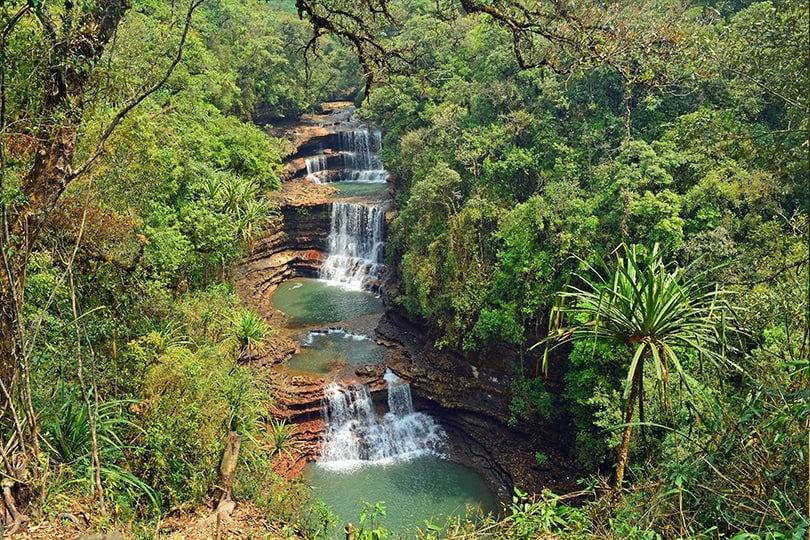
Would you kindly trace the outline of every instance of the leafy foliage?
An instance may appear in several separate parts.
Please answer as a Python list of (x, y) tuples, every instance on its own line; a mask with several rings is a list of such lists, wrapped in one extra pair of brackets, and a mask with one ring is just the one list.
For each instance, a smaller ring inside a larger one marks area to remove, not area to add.
[[(0, 415), (3, 434), (15, 423), (28, 429), (28, 419), (41, 419), (42, 459), (30, 462), (33, 483), (55, 511), (64, 511), (65, 495), (100, 497), (102, 487), (114, 519), (150, 518), (160, 511), (202, 502), (212, 484), (223, 433), (234, 428), (246, 437), (243, 459), (256, 478), (268, 479), (273, 474), (256, 463), (269, 463), (271, 451), (264, 424), (268, 398), (263, 382), (233, 362), (231, 314), (237, 311), (234, 291), (226, 282), (233, 263), (251, 249), (275, 214), (265, 198), (268, 192), (280, 188), (280, 162), (287, 145), (254, 124), (310, 110), (327, 95), (347, 97), (356, 91), (358, 77), (344, 49), (324, 37), (328, 61), (312, 60), (310, 68), (324, 68), (311, 81), (292, 44), (308, 40), (307, 25), (287, 13), (282, 17), (262, 3), (221, 3), (190, 12), (191, 30), (181, 36), (183, 7), (158, 1), (128, 11), (123, 3), (110, 3), (113, 27), (87, 25), (100, 13), (95, 2), (59, 5), (13, 2), (0, 5), (3, 115), (0, 119), (0, 184), (4, 213), (27, 203), (22, 193), (27, 171), (39, 161), (36, 145), (51, 131), (64, 128), (72, 138), (64, 167), (67, 178), (29, 237), (16, 236), (3, 252), (16, 257), (19, 242), (27, 241), (20, 293), (23, 355), (30, 360), (30, 417)], [(49, 105), (49, 77), (74, 76), (84, 86), (67, 89), (68, 105), (38, 117)], [(234, 336), (253, 352), (269, 329), (253, 316)], [(73, 46), (76, 35), (89, 42), (117, 25), (115, 42), (98, 44), (90, 58)], [(165, 73), (170, 75), (125, 115), (117, 116)], [(66, 33), (59, 45), (49, 44), (48, 29)], [(184, 43), (182, 59), (170, 69), (179, 42)], [(327, 87), (326, 81), (339, 72), (342, 87)], [(48, 61), (67, 60), (49, 72)], [(30, 443), (16, 441), (20, 452)], [(104, 138), (104, 153), (95, 144)]]
[[(363, 113), (385, 127), (385, 159), (392, 175), (400, 211), (391, 224), (389, 263), (397, 283), (391, 299), (428, 323), (436, 345), (468, 352), (504, 351), (515, 386), (511, 421), (528, 431), (542, 422), (570, 420), (577, 433), (576, 458), (588, 471), (600, 471), (613, 460), (633, 387), (646, 411), (631, 446), (633, 483), (610, 508), (604, 500), (569, 509), (558, 496), (517, 493), (508, 520), (446, 527), (445, 534), (604, 538), (748, 537), (797, 538), (806, 535), (806, 473), (808, 310), (807, 7), (801, 1), (734, 2), (693, 7), (670, 1), (545, 6), (507, 1), (434, 3), (303, 1), (297, 6), (309, 20), (300, 20), (290, 4), (252, 1), (204, 3), (194, 14), (181, 61), (162, 85), (122, 119), (99, 154), (96, 143), (124, 105), (167, 72), (180, 39), (181, 5), (153, 0), (124, 11), (115, 36), (99, 33), (97, 2), (62, 3), (7, 1), (0, 6), (3, 115), (0, 119), (0, 198), (4, 211), (4, 260), (21, 268), (22, 281), (4, 281), (4, 309), (19, 304), (20, 337), (3, 349), (29, 361), (31, 396), (17, 395), (24, 407), (0, 414), (4, 447), (11, 455), (29, 445), (22, 432), (41, 433), (44, 452), (34, 484), (53, 510), (66, 494), (93, 491), (91, 423), (95, 423), (102, 481), (119, 519), (201, 502), (210, 486), (223, 432), (234, 428), (245, 436), (246, 474), (236, 491), (262, 503), (292, 536), (302, 504), (296, 487), (266, 473), (273, 459), (295, 445), (292, 425), (268, 419), (265, 382), (234, 362), (234, 348), (254, 355), (269, 330), (255, 314), (240, 311), (228, 279), (233, 262), (250, 250), (275, 216), (264, 195), (278, 187), (285, 144), (260, 128), (316, 109), (323, 98), (353, 98), (363, 92), (358, 60), (339, 41), (360, 38), (361, 62), (386, 82), (368, 94)], [(539, 359), (528, 347), (542, 338), (555, 295), (565, 290), (585, 301), (568, 307), (587, 339), (559, 352), (560, 379), (543, 381), (531, 369)], [(708, 323), (715, 287), (726, 291), (745, 333), (732, 357), (746, 376), (710, 369), (698, 350), (722, 340), (722, 324)], [(620, 244), (654, 246), (651, 265), (633, 266), (626, 254), (615, 264), (595, 258)], [(702, 315), (679, 339), (668, 340), (660, 313), (676, 320)], [(69, 142), (65, 161), (47, 160), (56, 139)], [(365, 534), (382, 538), (371, 508), (363, 523)], [(87, 386), (75, 372), (78, 359), (86, 368)], [(79, 398), (82, 386), (90, 390), (94, 407)], [(681, 299), (702, 298), (693, 312)], [(674, 368), (680, 384), (667, 384)], [(92, 51), (79, 45), (97, 38)]]
[[(160, 510), (160, 502), (158, 492), (132, 472), (119, 464), (131, 447), (122, 440), (123, 434), (140, 432), (140, 427), (134, 423), (127, 409), (132, 402), (116, 400), (109, 400), (97, 405), (92, 412), (96, 426), (101, 461), (100, 475), (108, 491), (107, 496), (118, 502), (117, 512), (127, 516), (139, 511), (139, 503), (146, 502), (150, 510)], [(66, 392), (62, 388), (62, 403), (55, 417), (46, 419), (43, 423), (43, 436), (49, 448), (52, 459), (68, 472), (56, 484), (49, 486), (48, 490), (55, 493), (65, 489), (92, 489), (91, 440), (90, 412), (76, 390)]]
[[(562, 343), (581, 340), (605, 341), (626, 347), (629, 360), (623, 394), (624, 404), (622, 441), (619, 449), (615, 488), (621, 488), (629, 448), (631, 424), (637, 397), (641, 421), (644, 422), (644, 386), (645, 364), (651, 363), (656, 383), (667, 400), (670, 369), (674, 369), (683, 385), (691, 391), (690, 378), (684, 368), (686, 353), (691, 352), (715, 364), (725, 363), (726, 334), (731, 332), (729, 310), (719, 300), (722, 292), (715, 288), (708, 288), (701, 274), (689, 276), (688, 269), (669, 269), (662, 261), (657, 243), (646, 256), (639, 253), (643, 248), (621, 246), (625, 254), (618, 254), (615, 269), (599, 259), (602, 272), (589, 268), (597, 277), (579, 276), (585, 287), (573, 286), (559, 293), (560, 303), (551, 312), (552, 328), (547, 339)], [(566, 317), (574, 321), (568, 325)]]
[(268, 324), (258, 315), (254, 311), (247, 309), (242, 309), (232, 319), (231, 338), (236, 344), (238, 348), (237, 357), (249, 359), (257, 352), (261, 349), (266, 338), (271, 334), (272, 330)]
[(513, 425), (517, 424), (519, 418), (533, 418), (548, 421), (551, 417), (553, 413), (552, 401), (553, 397), (545, 389), (540, 379), (524, 379), (513, 382), (512, 387), (512, 392), (513, 396), (510, 406), (510, 416), (507, 422)]

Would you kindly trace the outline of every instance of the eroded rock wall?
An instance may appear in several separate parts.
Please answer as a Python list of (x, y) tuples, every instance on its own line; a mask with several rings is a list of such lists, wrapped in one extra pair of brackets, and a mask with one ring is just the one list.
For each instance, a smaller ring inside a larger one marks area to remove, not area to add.
[(320, 265), (325, 256), (330, 220), (330, 211), (328, 202), (310, 206), (296, 206), (286, 205), (281, 207), (279, 216), (274, 219), (262, 239), (256, 242), (249, 257), (238, 267), (236, 279), (251, 296), (258, 295), (263, 296), (284, 280), (294, 277), (317, 277)]
[[(401, 352), (406, 358), (396, 363), (394, 369), (411, 384), (415, 407), (439, 419), (450, 435), (453, 458), (474, 468), (488, 480), (503, 500), (509, 500), (514, 488), (535, 492), (545, 488), (558, 493), (567, 493), (577, 490), (576, 480), (582, 473), (569, 458), (573, 438), (565, 418), (545, 425), (521, 420), (513, 426), (509, 425), (512, 380), (515, 376), (514, 366), (520, 364), (512, 352), (503, 350), (477, 355), (436, 349), (427, 326), (411, 320), (396, 309), (390, 309), (381, 320), (377, 330), (379, 339), (401, 346)], [(540, 464), (535, 457), (535, 451), (544, 454), (548, 459)]]

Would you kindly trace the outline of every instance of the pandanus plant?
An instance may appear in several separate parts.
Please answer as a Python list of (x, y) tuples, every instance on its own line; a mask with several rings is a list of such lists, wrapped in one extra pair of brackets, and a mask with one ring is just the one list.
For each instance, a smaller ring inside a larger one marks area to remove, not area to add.
[(552, 310), (549, 336), (541, 343), (554, 344), (546, 347), (542, 366), (547, 370), (549, 349), (563, 343), (581, 340), (601, 340), (627, 347), (627, 370), (623, 395), (623, 429), (617, 459), (614, 492), (621, 489), (628, 458), (636, 401), (643, 412), (645, 366), (652, 364), (650, 370), (662, 387), (664, 396), (673, 371), (689, 390), (687, 374), (682, 361), (687, 350), (714, 364), (727, 363), (735, 367), (726, 357), (727, 329), (731, 328), (730, 311), (723, 300), (726, 293), (707, 280), (705, 272), (693, 274), (686, 268), (664, 264), (657, 243), (651, 250), (623, 244), (617, 248), (615, 265), (610, 265), (598, 256), (595, 265), (585, 264), (587, 272), (574, 275), (575, 282), (558, 294), (556, 305)]
[(231, 331), (231, 339), (237, 346), (237, 360), (250, 361), (257, 353), (261, 351), (265, 341), (273, 332), (269, 324), (259, 315), (249, 309), (243, 309), (236, 313), (232, 320)]

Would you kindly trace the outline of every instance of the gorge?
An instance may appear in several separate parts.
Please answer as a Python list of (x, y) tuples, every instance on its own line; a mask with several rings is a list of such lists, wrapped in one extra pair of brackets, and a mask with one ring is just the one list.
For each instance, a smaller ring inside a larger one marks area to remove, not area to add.
[[(309, 119), (291, 133), (298, 150), (285, 162), (287, 177), (277, 198), (281, 215), (268, 235), (257, 243), (250, 257), (241, 266), (235, 283), (244, 301), (264, 316), (278, 330), (259, 362), (276, 373), (285, 397), (273, 412), (297, 425), (296, 435), (304, 442), (299, 453), (285, 465), (287, 474), (298, 474), (308, 462), (318, 457), (330, 459), (332, 448), (325, 452), (321, 442), (337, 436), (327, 414), (322, 413), (321, 403), (367, 404), (389, 389), (393, 380), (407, 381), (413, 409), (426, 418), (435, 418), (443, 433), (442, 448), (451, 461), (464, 464), (480, 474), (500, 500), (508, 501), (515, 486), (545, 487), (555, 490), (573, 490), (576, 471), (567, 459), (568, 436), (547, 426), (509, 427), (512, 374), (500, 351), (467, 356), (434, 347), (428, 325), (410, 318), (387, 295), (382, 250), (386, 223), (392, 218), (393, 204), (387, 177), (376, 156), (380, 134), (366, 128), (346, 130), (346, 103), (324, 115)], [(307, 288), (322, 287), (308, 278), (334, 280), (359, 293), (346, 314), (329, 291), (314, 294), (321, 313), (316, 320), (301, 318), (291, 300)], [(358, 355), (344, 349), (347, 342), (365, 343), (369, 349)], [(550, 458), (542, 464), (533, 458), (539, 447)], [(379, 295), (380, 308), (370, 306), (369, 291)], [(318, 359), (318, 349), (327, 341), (330, 353)], [(360, 423), (369, 423), (369, 409), (362, 409)], [(369, 440), (367, 433), (358, 439)]]
[[(810, 372), (808, 60), (810, 15), (805, 2), (446, 2), (330, 1), (48, 2), (21, 0), (4, 3), (0, 63), (0, 198), (4, 212), (0, 354), (0, 538), (79, 539), (344, 538), (329, 509), (359, 527), (353, 540), (401, 536), (375, 518), (383, 500), (390, 514), (426, 498), (429, 510), (406, 511), (407, 538), (463, 540), (805, 538), (810, 527)], [(497, 498), (498, 518), (428, 523), (445, 495), (452, 514)]]

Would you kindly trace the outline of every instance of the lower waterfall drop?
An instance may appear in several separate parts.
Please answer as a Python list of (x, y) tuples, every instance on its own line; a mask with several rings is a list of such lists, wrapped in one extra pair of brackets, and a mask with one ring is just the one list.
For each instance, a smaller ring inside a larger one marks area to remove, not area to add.
[(366, 464), (382, 464), (405, 460), (429, 454), (439, 455), (446, 436), (442, 427), (429, 416), (413, 409), (409, 385), (387, 369), (384, 378), (388, 386), (388, 412), (382, 415), (376, 413), (368, 388), (364, 385), (343, 386), (337, 383), (331, 383), (325, 388), (323, 413), (326, 424), (326, 432), (321, 448), (320, 465), (336, 470), (354, 470)]

